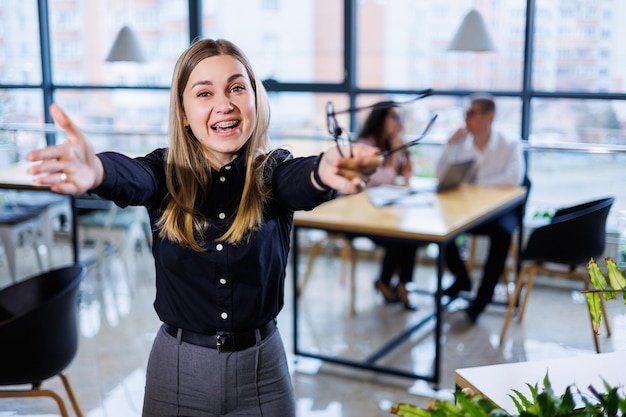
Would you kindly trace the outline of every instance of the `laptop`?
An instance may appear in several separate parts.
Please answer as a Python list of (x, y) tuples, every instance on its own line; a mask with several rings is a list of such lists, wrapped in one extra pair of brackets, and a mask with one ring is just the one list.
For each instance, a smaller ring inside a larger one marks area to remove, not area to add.
[(449, 165), (444, 175), (437, 185), (436, 190), (437, 192), (441, 192), (454, 189), (459, 187), (466, 177), (470, 169), (474, 165), (475, 159), (470, 159), (465, 161), (454, 163)]
[(413, 192), (427, 191), (428, 192), (442, 192), (458, 188), (462, 182), (463, 182), (474, 163), (474, 159), (450, 164), (440, 182), (435, 178), (422, 178), (412, 177), (410, 187)]

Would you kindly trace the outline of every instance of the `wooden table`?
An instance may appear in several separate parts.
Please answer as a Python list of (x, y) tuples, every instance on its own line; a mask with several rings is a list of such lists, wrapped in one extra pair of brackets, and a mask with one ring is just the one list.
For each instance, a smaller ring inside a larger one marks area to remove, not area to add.
[(514, 388), (530, 399), (531, 394), (526, 384), (536, 385), (541, 389), (543, 385), (543, 380), (547, 373), (555, 395), (561, 396), (569, 385), (574, 384), (584, 393), (589, 393), (588, 388), (591, 384), (600, 394), (605, 392), (603, 379), (612, 386), (624, 386), (626, 382), (626, 352), (613, 352), (556, 359), (502, 364), (459, 369), (455, 370), (455, 383), (458, 389), (468, 388), (487, 399), (511, 414), (515, 415), (519, 414), (513, 402), (509, 396), (513, 394)]
[[(443, 246), (457, 236), (472, 227), (489, 220), (523, 203), (526, 192), (525, 187), (481, 187), (470, 185), (463, 185), (459, 189), (433, 195), (432, 204), (410, 207), (373, 207), (365, 193), (339, 197), (332, 201), (325, 203), (311, 211), (300, 211), (295, 214), (294, 223), (292, 262), (294, 283), (293, 310), (294, 355), (315, 358), (330, 362), (438, 383), (440, 379), (441, 333), (441, 321), (443, 310), (441, 302), (442, 289), (441, 284), (445, 264)], [(379, 350), (364, 360), (359, 361), (303, 351), (298, 347), (298, 300), (297, 293), (299, 255), (298, 246), (298, 230), (304, 228), (320, 229), (330, 232), (347, 233), (357, 236), (381, 236), (407, 242), (436, 243), (440, 248), (437, 263), (437, 291), (433, 294), (435, 302), (434, 312), (390, 341)], [(435, 327), (434, 335), (435, 353), (433, 371), (432, 375), (421, 375), (408, 370), (377, 365), (375, 362), (433, 318)]]

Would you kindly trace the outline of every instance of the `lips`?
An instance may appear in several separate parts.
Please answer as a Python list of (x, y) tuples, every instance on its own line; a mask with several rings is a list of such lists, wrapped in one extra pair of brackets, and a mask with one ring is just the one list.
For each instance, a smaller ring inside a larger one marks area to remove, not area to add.
[(231, 120), (227, 121), (224, 121), (213, 124), (211, 127), (214, 131), (225, 131), (230, 130), (235, 128), (240, 124), (240, 120)]

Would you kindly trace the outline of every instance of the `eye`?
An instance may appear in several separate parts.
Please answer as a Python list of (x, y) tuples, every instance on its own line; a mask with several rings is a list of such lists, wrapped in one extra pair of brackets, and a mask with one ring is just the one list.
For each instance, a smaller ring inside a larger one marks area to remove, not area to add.
[(199, 91), (201, 92), (197, 93), (197, 97), (209, 97), (210, 95), (210, 93), (206, 91)]
[(231, 88), (231, 92), (242, 92), (246, 90), (246, 88), (242, 85), (236, 85)]

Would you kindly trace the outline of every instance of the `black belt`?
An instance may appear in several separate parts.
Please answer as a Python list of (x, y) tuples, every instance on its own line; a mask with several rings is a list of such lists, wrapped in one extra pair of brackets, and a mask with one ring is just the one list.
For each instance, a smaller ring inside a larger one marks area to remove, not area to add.
[[(199, 333), (182, 329), (182, 341), (195, 345), (215, 349), (219, 352), (226, 352), (241, 351), (251, 347), (257, 343), (256, 334), (256, 330), (239, 333), (217, 332), (210, 334)], [(276, 328), (276, 322), (272, 320), (259, 329), (261, 340), (271, 335)], [(177, 338), (179, 328), (165, 323), (162, 326), (166, 333)]]

